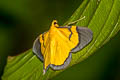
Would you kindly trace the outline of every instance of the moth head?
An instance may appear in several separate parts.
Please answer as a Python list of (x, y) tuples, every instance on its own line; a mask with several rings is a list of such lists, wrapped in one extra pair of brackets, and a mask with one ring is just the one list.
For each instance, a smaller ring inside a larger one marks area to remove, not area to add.
[(59, 26), (57, 22), (57, 20), (53, 20), (52, 22), (52, 26), (57, 27)]

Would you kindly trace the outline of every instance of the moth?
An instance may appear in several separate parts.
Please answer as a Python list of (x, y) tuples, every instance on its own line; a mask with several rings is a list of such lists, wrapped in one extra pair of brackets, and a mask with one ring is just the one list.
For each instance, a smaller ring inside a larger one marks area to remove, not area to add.
[(51, 25), (49, 30), (39, 35), (36, 39), (33, 44), (33, 51), (36, 56), (43, 62), (43, 73), (44, 75), (50, 66), (53, 70), (60, 70), (65, 68), (69, 65), (72, 58), (72, 53), (74, 53), (81, 50), (83, 48), (89, 43), (91, 42), (93, 35), (92, 31), (86, 27), (72, 26), (59, 26), (56, 20), (53, 20), (52, 24)]

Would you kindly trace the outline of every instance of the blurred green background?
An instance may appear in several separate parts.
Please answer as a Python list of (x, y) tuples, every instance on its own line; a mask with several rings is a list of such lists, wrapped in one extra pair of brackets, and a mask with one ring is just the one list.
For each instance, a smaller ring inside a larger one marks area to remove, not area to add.
[[(33, 42), (38, 35), (49, 29), (50, 24), (53, 19), (57, 19), (59, 24), (61, 25), (66, 21), (69, 19), (69, 18), (77, 8), (82, 2), (84, 0), (1, 0), (0, 3), (0, 75), (2, 75), (4, 67), (6, 63), (7, 56), (11, 55), (9, 56), (17, 55), (31, 48), (32, 48)], [(80, 63), (69, 68), (63, 72), (59, 75), (53, 78), (53, 80), (79, 80), (120, 80), (120, 33), (108, 43), (100, 49), (93, 55), (84, 61)]]

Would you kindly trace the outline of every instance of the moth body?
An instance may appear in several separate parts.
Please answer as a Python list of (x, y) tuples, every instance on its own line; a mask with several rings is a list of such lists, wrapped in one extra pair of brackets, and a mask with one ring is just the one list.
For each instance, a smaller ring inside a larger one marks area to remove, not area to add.
[(53, 20), (52, 25), (51, 23), (50, 29), (46, 32), (42, 34), (39, 35), (41, 36), (38, 36), (34, 42), (33, 47), (33, 51), (36, 56), (42, 61), (43, 61), (43, 74), (45, 74), (45, 73), (48, 69), (50, 67), (54, 70), (60, 70), (66, 68), (69, 64), (71, 60), (72, 56), (72, 52), (76, 52), (79, 51), (87, 45), (92, 39), (93, 34), (91, 30), (85, 27), (71, 26), (63, 26), (63, 27), (58, 25), (56, 20)]

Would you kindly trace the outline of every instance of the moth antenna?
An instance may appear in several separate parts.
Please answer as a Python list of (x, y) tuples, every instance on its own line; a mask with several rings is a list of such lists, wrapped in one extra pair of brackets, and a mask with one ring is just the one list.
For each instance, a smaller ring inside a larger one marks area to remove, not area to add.
[(67, 26), (69, 25), (74, 24), (79, 21), (85, 18), (85, 16), (83, 16), (83, 17), (75, 21), (68, 23)]

